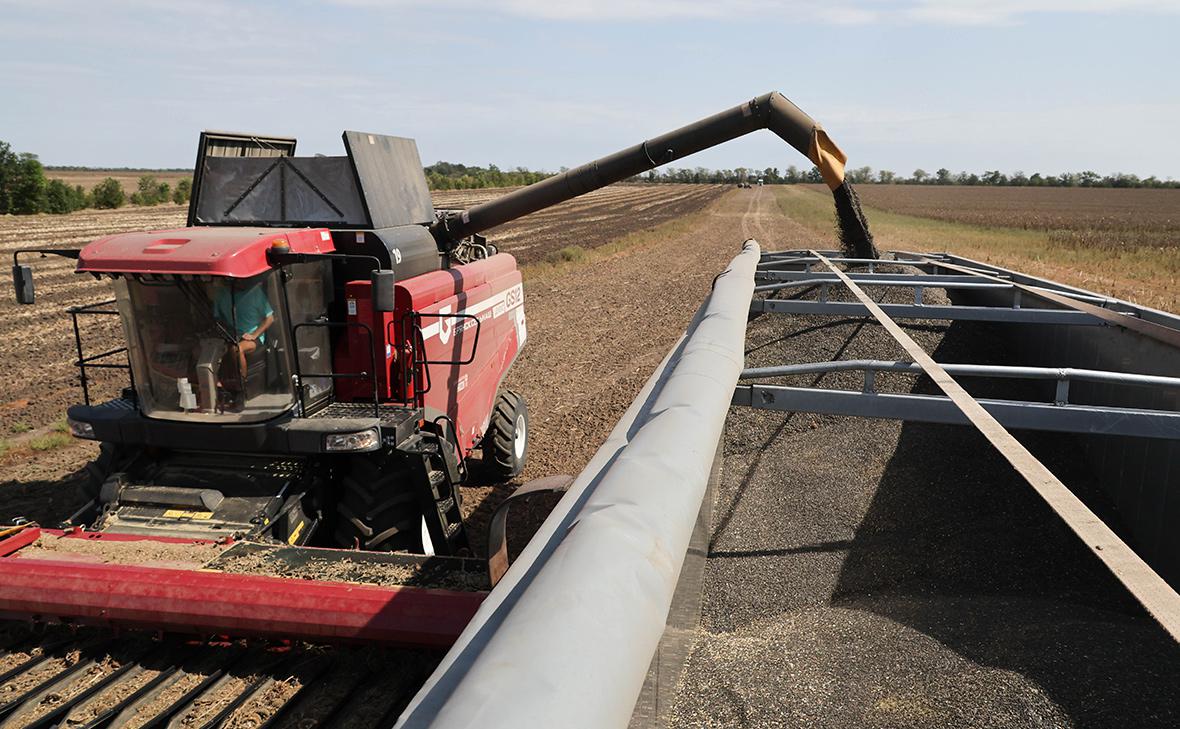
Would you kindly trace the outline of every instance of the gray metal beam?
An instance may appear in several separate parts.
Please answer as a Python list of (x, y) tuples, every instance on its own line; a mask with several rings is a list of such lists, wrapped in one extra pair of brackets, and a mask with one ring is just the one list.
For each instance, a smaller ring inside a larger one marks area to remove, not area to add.
[[(735, 389), (733, 404), (762, 409), (910, 421), (970, 425), (966, 415), (947, 397), (930, 395), (871, 393), (843, 390), (762, 385), (740, 385)], [(979, 399), (980, 405), (1006, 428), (1171, 439), (1180, 439), (1180, 413), (1122, 408), (1075, 405), (1059, 405), (1035, 402)]]
[[(891, 318), (901, 319), (955, 320), (1037, 324), (1078, 325), (1098, 326), (1105, 324), (1102, 320), (1087, 313), (1074, 311), (1049, 309), (897, 304), (880, 304), (881, 309)], [(862, 304), (855, 302), (827, 302), (794, 300), (767, 299), (751, 301), (751, 312), (760, 312), (848, 317), (869, 317), (871, 312)]]
[[(876, 282), (921, 283), (932, 286), (939, 283), (980, 282), (977, 276), (965, 274), (937, 274), (891, 273), (849, 273), (849, 277), (857, 283)], [(755, 281), (802, 281), (818, 283), (823, 282), (839, 283), (839, 279), (832, 274), (812, 272), (777, 270), (759, 271), (755, 277)]]
[[(1159, 388), (1180, 388), (1180, 377), (1173, 377), (1090, 369), (966, 364), (941, 364), (944, 370), (951, 374), (970, 376), (1019, 379), (1056, 380), (1071, 380)], [(806, 363), (745, 369), (739, 379), (748, 379), (826, 373), (841, 371), (880, 371), (901, 372), (919, 375), (925, 373), (920, 365), (912, 362), (873, 360), (838, 360), (838, 361)]]
[[(872, 279), (853, 279), (859, 285), (868, 287), (877, 286), (889, 286), (910, 288), (955, 289), (978, 289), (1011, 290), (1015, 287), (1011, 284), (987, 282), (977, 279), (953, 281), (934, 281), (920, 276), (907, 279), (888, 280), (884, 281)], [(770, 283), (757, 286), (754, 291), (761, 292), (804, 287), (810, 285), (843, 285), (839, 279), (831, 276), (818, 276), (791, 281)]]

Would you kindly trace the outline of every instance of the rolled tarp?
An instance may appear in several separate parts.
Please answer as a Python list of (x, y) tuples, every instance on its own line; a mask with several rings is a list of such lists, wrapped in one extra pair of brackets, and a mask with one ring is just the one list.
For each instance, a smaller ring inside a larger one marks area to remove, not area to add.
[(689, 326), (565, 496), (490, 595), (434, 673), (402, 714), (397, 727), (553, 727), (598, 729), (627, 726), (663, 631), (737, 380), (743, 367), (746, 322), (761, 248), (751, 239), (723, 272)]

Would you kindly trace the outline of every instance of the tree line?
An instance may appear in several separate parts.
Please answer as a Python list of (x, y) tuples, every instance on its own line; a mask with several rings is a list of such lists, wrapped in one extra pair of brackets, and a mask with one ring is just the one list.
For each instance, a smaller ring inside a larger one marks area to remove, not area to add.
[[(886, 169), (878, 170), (865, 166), (846, 170), (846, 178), (854, 184), (880, 183), (887, 184), (994, 186), (1141, 188), (1180, 188), (1180, 180), (1161, 180), (1154, 176), (1142, 178), (1132, 174), (1118, 173), (1104, 176), (1092, 171), (1047, 174), (1035, 173), (1027, 175), (1021, 170), (1008, 175), (998, 170), (989, 170), (981, 174), (965, 172), (954, 173), (943, 167), (932, 174), (920, 168), (913, 171), (908, 177)], [(691, 183), (736, 184), (762, 179), (765, 184), (822, 183), (822, 178), (816, 166), (804, 171), (792, 165), (783, 172), (772, 166), (764, 169), (742, 168), (715, 170), (702, 167), (655, 170), (631, 179), (654, 183)]]
[(0, 214), (66, 213), (87, 208), (108, 209), (120, 207), (128, 203), (135, 205), (154, 205), (169, 201), (179, 204), (187, 203), (191, 194), (191, 179), (181, 179), (173, 189), (168, 183), (158, 181), (149, 174), (139, 178), (136, 190), (128, 194), (116, 178), (107, 177), (88, 191), (81, 185), (72, 186), (59, 179), (47, 177), (44, 167), (33, 153), (14, 153), (9, 144), (0, 140)]
[[(174, 188), (150, 175), (140, 177), (134, 191), (128, 193), (117, 179), (109, 176), (89, 190), (49, 177), (35, 154), (14, 152), (8, 143), (0, 141), (0, 214), (65, 213), (86, 208), (117, 208), (129, 203), (133, 205), (154, 205), (169, 201), (186, 204), (191, 196), (191, 179), (181, 179)], [(996, 169), (980, 173), (954, 172), (942, 167), (933, 173), (918, 168), (907, 177), (886, 169), (876, 170), (865, 166), (846, 170), (846, 177), (854, 184), (876, 183), (887, 184), (1140, 188), (1180, 188), (1180, 182), (1120, 173), (1104, 176), (1092, 171), (1026, 175), (1019, 171), (1008, 175)], [(633, 177), (630, 181), (654, 183), (738, 184), (761, 180), (766, 184), (822, 183), (818, 168), (802, 169), (792, 165), (781, 172), (777, 167), (720, 169), (670, 167)], [(520, 186), (534, 183), (554, 174), (520, 168), (501, 170), (495, 164), (482, 167), (441, 161), (424, 168), (430, 189), (437, 190)], [(79, 167), (57, 167), (50, 170), (85, 170)]]
[(519, 186), (531, 184), (552, 175), (552, 173), (530, 171), (522, 166), (508, 171), (501, 170), (495, 165), (481, 167), (441, 161), (424, 168), (429, 187), (433, 190), (464, 189)]

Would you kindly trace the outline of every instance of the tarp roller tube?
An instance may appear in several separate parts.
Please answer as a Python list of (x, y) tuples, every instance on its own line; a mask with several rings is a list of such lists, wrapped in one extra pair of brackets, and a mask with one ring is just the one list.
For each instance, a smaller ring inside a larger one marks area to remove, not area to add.
[(743, 366), (746, 323), (760, 247), (751, 239), (723, 273), (689, 326), (560, 503), (484, 603), (440, 665), (401, 716), (399, 727), (552, 727), (597, 729), (627, 726), (664, 628), (735, 386)]

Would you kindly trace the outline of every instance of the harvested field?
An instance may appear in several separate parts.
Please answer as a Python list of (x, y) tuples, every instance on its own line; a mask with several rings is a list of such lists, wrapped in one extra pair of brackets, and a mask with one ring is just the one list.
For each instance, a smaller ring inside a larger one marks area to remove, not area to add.
[[(945, 251), (1169, 311), (1180, 309), (1180, 232), (1180, 190), (1058, 188), (1014, 188), (862, 185), (858, 187), (879, 249)], [(830, 196), (824, 187), (793, 185), (771, 187), (784, 213), (814, 231), (827, 232), (831, 227)], [(898, 212), (877, 205), (897, 205)]]
[(113, 178), (120, 182), (124, 190), (128, 194), (134, 192), (137, 188), (139, 178), (145, 175), (153, 176), (158, 182), (164, 182), (175, 188), (176, 183), (183, 179), (192, 179), (192, 171), (119, 170), (46, 170), (46, 177), (50, 179), (59, 179), (71, 186), (80, 185), (88, 191), (108, 177)]
[(1127, 189), (908, 185), (860, 185), (858, 190), (865, 205), (889, 212), (985, 227), (1005, 227), (1048, 232), (1051, 242), (1061, 246), (1111, 248), (1180, 246), (1180, 189)]

